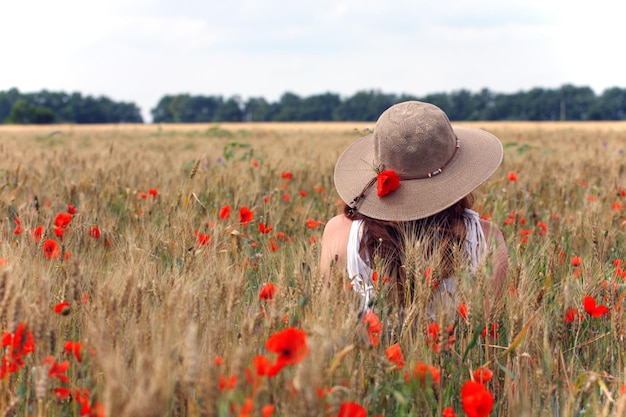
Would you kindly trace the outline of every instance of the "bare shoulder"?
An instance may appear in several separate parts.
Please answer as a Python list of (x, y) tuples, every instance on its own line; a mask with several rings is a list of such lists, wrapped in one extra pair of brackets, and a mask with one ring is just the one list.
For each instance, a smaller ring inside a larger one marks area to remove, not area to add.
[(320, 265), (323, 274), (328, 274), (331, 264), (341, 268), (345, 265), (347, 246), (352, 220), (342, 214), (332, 218), (326, 223), (322, 237), (322, 241)]
[(324, 233), (341, 233), (349, 230), (353, 221), (346, 216), (341, 214), (330, 219), (326, 224), (324, 231)]

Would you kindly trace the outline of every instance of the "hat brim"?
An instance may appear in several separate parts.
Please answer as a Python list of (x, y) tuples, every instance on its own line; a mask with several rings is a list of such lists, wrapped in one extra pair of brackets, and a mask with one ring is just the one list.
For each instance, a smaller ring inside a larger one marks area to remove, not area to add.
[[(452, 127), (461, 144), (454, 158), (439, 175), (423, 179), (401, 180), (400, 185), (396, 190), (382, 197), (377, 196), (376, 184), (370, 187), (359, 202), (357, 211), (364, 215), (379, 220), (398, 221), (415, 220), (431, 216), (453, 205), (490, 178), (502, 162), (503, 148), (497, 137), (481, 129), (462, 127)], [(379, 162), (375, 161), (374, 146), (374, 134), (361, 138), (348, 147), (339, 158), (335, 166), (334, 180), (337, 191), (342, 200), (348, 203), (361, 193), (366, 185), (377, 175), (375, 169)]]

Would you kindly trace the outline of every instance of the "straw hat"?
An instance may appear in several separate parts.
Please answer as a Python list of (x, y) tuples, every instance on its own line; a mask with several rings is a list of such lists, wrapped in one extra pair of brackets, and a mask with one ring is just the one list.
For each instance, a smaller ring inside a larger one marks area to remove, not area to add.
[(334, 174), (335, 186), (342, 200), (362, 214), (376, 219), (404, 221), (425, 218), (446, 209), (467, 195), (488, 179), (497, 169), (503, 158), (502, 144), (495, 136), (483, 130), (463, 127), (452, 127), (446, 114), (439, 108), (431, 104), (415, 101), (409, 101), (394, 105), (381, 114), (378, 120), (373, 133), (358, 140), (346, 149), (337, 161)]

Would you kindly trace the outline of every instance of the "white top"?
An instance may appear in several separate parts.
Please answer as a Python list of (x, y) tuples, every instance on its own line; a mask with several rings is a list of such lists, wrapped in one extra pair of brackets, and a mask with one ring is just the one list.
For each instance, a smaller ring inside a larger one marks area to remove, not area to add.
[[(362, 303), (360, 308), (364, 311), (368, 309), (372, 300), (374, 284), (372, 278), (373, 271), (370, 265), (370, 256), (366, 253), (366, 260), (360, 256), (360, 244), (364, 231), (364, 224), (362, 220), (354, 220), (351, 225), (347, 249), (347, 268), (348, 274), (351, 279), (352, 288), (361, 295)], [(475, 273), (485, 254), (486, 248), (486, 239), (477, 213), (469, 209), (465, 209), (463, 216), (466, 230), (465, 246), (470, 260), (470, 272)], [(442, 280), (442, 282), (437, 288), (445, 304), (453, 303), (456, 307), (455, 286), (454, 277), (449, 277)], [(430, 312), (432, 316), (432, 307)]]

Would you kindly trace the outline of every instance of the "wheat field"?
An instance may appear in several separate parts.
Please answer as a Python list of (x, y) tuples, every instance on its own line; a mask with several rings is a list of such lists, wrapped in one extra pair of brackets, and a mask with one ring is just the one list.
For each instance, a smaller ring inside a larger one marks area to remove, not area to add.
[[(423, 294), (414, 299), (414, 326), (401, 325), (381, 294), (376, 300), (377, 323), (358, 316), (359, 301), (343, 271), (333, 270), (330, 291), (325, 291), (318, 264), (323, 223), (342, 209), (332, 183), (334, 162), (346, 146), (372, 129), (374, 123), (341, 123), (0, 127), (0, 330), (2, 337), (0, 383), (0, 416), (453, 416), (617, 416), (626, 415), (625, 313), (624, 308), (626, 193), (624, 174), (626, 123), (570, 123), (474, 122), (466, 125), (487, 129), (502, 140), (505, 150), (503, 165), (477, 192), (474, 208), (501, 228), (508, 246), (509, 266), (504, 296), (489, 313), (483, 308), (488, 270), (467, 278), (459, 293), (465, 308), (452, 325), (427, 323)], [(472, 406), (469, 394), (460, 392), (481, 367), (491, 375), (476, 402), (493, 397), (493, 406)], [(415, 257), (415, 270), (426, 271), (426, 261)], [(383, 294), (386, 283), (380, 278), (377, 293)], [(431, 290), (421, 281), (417, 286), (425, 293)]]

